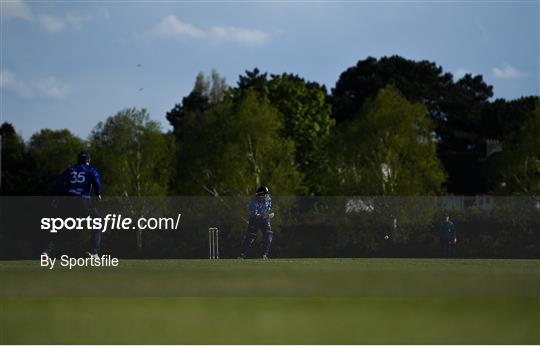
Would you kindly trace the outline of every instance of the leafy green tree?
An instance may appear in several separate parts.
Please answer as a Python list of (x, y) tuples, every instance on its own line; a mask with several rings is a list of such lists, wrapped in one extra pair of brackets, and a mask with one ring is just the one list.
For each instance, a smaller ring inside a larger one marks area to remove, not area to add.
[[(174, 141), (172, 135), (162, 133), (159, 123), (150, 119), (149, 115), (145, 109), (127, 108), (110, 117), (104, 122), (98, 123), (92, 132), (90, 138), (90, 142), (96, 165), (101, 173), (105, 194), (119, 197), (121, 204), (128, 215), (133, 218), (146, 216), (152, 205), (151, 200), (136, 198), (146, 196), (162, 196), (168, 193), (174, 166)], [(139, 251), (143, 249), (143, 235), (141, 229), (136, 229), (136, 244)]]
[(96, 165), (99, 169), (106, 187), (106, 193), (110, 195), (135, 196), (158, 196), (167, 194), (173, 168), (174, 148), (171, 137), (166, 134), (162, 133), (159, 123), (150, 119), (149, 115), (145, 109), (127, 108), (110, 117), (104, 122), (97, 123), (90, 136), (90, 144)]
[(366, 100), (375, 96), (379, 90), (390, 84), (395, 86), (409, 101), (425, 103), (430, 116), (434, 119), (444, 120), (446, 115), (441, 108), (440, 99), (446, 94), (453, 83), (452, 74), (444, 73), (442, 67), (438, 66), (434, 62), (409, 60), (399, 56), (395, 55), (378, 59), (371, 57), (360, 61), (354, 66), (349, 68), (341, 74), (335, 86), (332, 90), (333, 115), (338, 123), (354, 117), (361, 109)]
[(237, 90), (241, 91), (244, 90), (254, 90), (264, 95), (268, 94), (268, 73), (261, 73), (258, 68), (255, 68), (251, 71), (246, 71), (244, 77), (243, 75), (239, 76), (239, 80), (237, 84)]
[(69, 166), (77, 162), (77, 154), (85, 148), (85, 143), (79, 138), (66, 129), (58, 130), (42, 129), (41, 131), (31, 136), (28, 145), (28, 153), (35, 168), (32, 172), (32, 185), (36, 194), (43, 195), (50, 194), (57, 178), (59, 174)]
[[(436, 195), (442, 192), (445, 174), (436, 154), (436, 146), (433, 136), (433, 125), (424, 105), (407, 101), (394, 86), (388, 86), (379, 91), (375, 97), (367, 101), (355, 118), (339, 125), (336, 146), (336, 163), (338, 182), (337, 194), (367, 196), (381, 196), (369, 202), (373, 208), (368, 215), (363, 216), (372, 226), (366, 229), (354, 229), (352, 239), (360, 237), (367, 250), (372, 251), (377, 249), (384, 234), (389, 234), (392, 244), (406, 244), (413, 234), (430, 222), (431, 216), (428, 212), (423, 215), (413, 208), (418, 199), (412, 203), (396, 196), (417, 196)], [(353, 216), (351, 221), (356, 222), (361, 215)]]
[(327, 177), (331, 170), (327, 148), (330, 143), (335, 121), (331, 117), (331, 106), (326, 101), (326, 90), (315, 83), (308, 83), (298, 76), (286, 74), (273, 75), (268, 85), (270, 103), (279, 110), (283, 117), (283, 136), (295, 142), (295, 160), (305, 177), (304, 185), (308, 188), (308, 192), (316, 194), (324, 194), (327, 190)]
[(486, 180), (483, 164), (479, 162), (484, 158), (481, 148), (488, 137), (501, 139), (521, 124), (524, 112), (530, 102), (525, 100), (510, 105), (500, 101), (491, 104), (490, 99), (493, 95), (493, 88), (484, 81), (482, 76), (468, 74), (457, 80), (449, 73), (444, 72), (441, 67), (430, 61), (419, 61), (409, 60), (399, 56), (376, 58), (369, 57), (343, 72), (332, 91), (333, 116), (339, 124), (354, 117), (370, 97), (374, 97), (378, 90), (387, 85), (394, 85), (408, 101), (421, 103), (425, 106), (429, 117), (434, 121), (434, 129), (438, 143), (438, 154), (449, 176), (448, 188), (450, 193), (487, 193), (486, 186), (480, 182)]
[(436, 154), (436, 145), (432, 137), (433, 123), (427, 116), (425, 106), (407, 101), (395, 87), (389, 86), (379, 91), (374, 99), (367, 102), (356, 118), (341, 125), (338, 136), (340, 140), (337, 145), (341, 162), (338, 166), (342, 184), (342, 193), (354, 195), (433, 195), (441, 192), (446, 177)]
[(166, 117), (173, 127), (173, 131), (180, 141), (184, 138), (183, 137), (198, 120), (199, 117), (214, 104), (222, 101), (228, 91), (228, 87), (224, 78), (219, 75), (215, 70), (212, 70), (211, 75), (207, 77), (201, 72), (196, 76), (196, 80), (193, 89), (188, 96), (184, 97), (181, 103), (175, 105), (171, 111), (167, 112)]
[(527, 97), (523, 97), (513, 100), (497, 99), (492, 102), (489, 102), (483, 110), (482, 121), (483, 124), (490, 124), (490, 126), (485, 126), (480, 129), (482, 134), (483, 138), (495, 139), (502, 140), (510, 134), (514, 133), (520, 129), (525, 121), (535, 109), (535, 104), (540, 101), (540, 97), (536, 96), (531, 96)]
[(191, 187), (188, 180), (191, 179), (192, 167), (189, 165), (195, 165), (198, 160), (196, 151), (191, 149), (197, 143), (199, 135), (205, 122), (204, 118), (211, 107), (224, 99), (228, 92), (228, 88), (224, 79), (214, 69), (210, 77), (206, 77), (202, 72), (197, 75), (193, 89), (188, 96), (184, 97), (180, 104), (176, 104), (172, 110), (168, 112), (166, 116), (173, 128), (173, 132), (177, 145), (179, 149), (176, 153), (176, 172), (172, 180), (172, 187), (174, 192), (182, 194), (189, 193)]
[(520, 129), (506, 139), (503, 143), (503, 150), (494, 161), (493, 171), (498, 183), (495, 191), (504, 194), (514, 194), (536, 196), (540, 196), (540, 101), (536, 101), (536, 107), (529, 115)]
[[(308, 82), (296, 75), (283, 73), (279, 75), (271, 74), (270, 79), (266, 73), (261, 74), (257, 67), (252, 71), (246, 71), (246, 75), (239, 77), (238, 87), (233, 91), (238, 98), (246, 92), (257, 92), (260, 96), (269, 100), (270, 104), (280, 112), (283, 120), (282, 135), (295, 142), (295, 160), (304, 176), (303, 184), (308, 194), (324, 194), (327, 190), (327, 178), (331, 170), (327, 148), (330, 143), (332, 132), (335, 122), (331, 117), (331, 106), (327, 101), (327, 93), (325, 87), (313, 82)], [(260, 124), (260, 128), (264, 130), (265, 124)]]
[[(484, 110), (489, 104), (488, 100), (493, 94), (492, 87), (487, 85), (483, 80), (482, 76), (474, 76), (467, 74), (453, 84), (448, 87), (442, 95), (439, 105), (444, 115), (443, 119), (435, 119), (438, 126), (436, 129), (437, 133), (441, 139), (441, 146), (442, 150), (465, 151), (472, 146), (478, 146), (485, 140), (485, 134), (493, 125), (490, 120), (484, 116)], [(429, 103), (425, 105), (429, 108)]]
[(208, 78), (210, 86), (208, 92), (209, 103), (214, 104), (219, 102), (222, 101), (225, 96), (228, 89), (228, 86), (225, 79), (221, 76), (219, 74), (216, 70), (212, 70), (209, 78)]
[(333, 108), (333, 114), (338, 122), (354, 117), (368, 98), (374, 97), (379, 90), (389, 84), (395, 86), (408, 101), (421, 103), (426, 106), (428, 116), (435, 121), (435, 130), (440, 139), (440, 145), (442, 150), (465, 150), (470, 144), (478, 144), (482, 139), (482, 129), (491, 127), (490, 123), (482, 121), (483, 108), (487, 105), (489, 98), (493, 96), (492, 86), (486, 84), (480, 75), (473, 76), (468, 73), (455, 82), (451, 73), (444, 73), (443, 68), (427, 60), (419, 61), (409, 60), (399, 56), (382, 57), (378, 60), (371, 57), (359, 61), (356, 66), (350, 68), (342, 73), (332, 92)]
[(182, 161), (189, 169), (189, 173), (181, 188), (182, 194), (240, 195), (238, 196), (252, 195), (257, 185), (265, 184), (270, 186), (274, 194), (293, 194), (299, 191), (302, 177), (294, 161), (294, 144), (291, 140), (281, 137), (282, 125), (280, 114), (267, 100), (254, 91), (247, 91), (238, 102), (233, 102), (232, 97), (228, 97), (224, 101), (213, 106), (202, 119), (201, 123), (188, 146), (180, 147), (179, 157), (184, 157), (184, 151), (189, 150), (191, 161)]
[(210, 105), (210, 100), (208, 95), (209, 91), (209, 84), (203, 73), (199, 73), (196, 78), (195, 84), (193, 89), (188, 96), (184, 97), (180, 104), (176, 104), (171, 111), (167, 112), (166, 117), (173, 128), (173, 132), (180, 142), (182, 141), (184, 136), (188, 135), (190, 131), (190, 128), (196, 125), (199, 116), (209, 109)]

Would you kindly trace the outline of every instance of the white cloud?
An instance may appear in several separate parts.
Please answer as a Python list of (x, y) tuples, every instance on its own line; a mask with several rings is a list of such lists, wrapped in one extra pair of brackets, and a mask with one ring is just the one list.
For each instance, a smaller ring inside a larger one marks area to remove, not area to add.
[(206, 33), (202, 30), (188, 23), (185, 23), (179, 20), (173, 15), (169, 15), (161, 20), (154, 28), (152, 31), (155, 35), (170, 36), (180, 38), (206, 38)]
[(32, 96), (32, 93), (28, 85), (17, 79), (13, 73), (3, 68), (0, 72), (0, 89), (10, 90), (16, 93), (21, 97), (28, 98)]
[(513, 79), (521, 77), (524, 74), (516, 68), (508, 64), (504, 64), (504, 66), (500, 68), (499, 67), (495, 67), (492, 69), (492, 73), (493, 77), (503, 79)]
[(193, 25), (180, 20), (173, 15), (169, 15), (161, 20), (151, 31), (152, 35), (165, 36), (183, 39), (199, 39), (213, 41), (230, 41), (254, 46), (266, 43), (270, 38), (270, 34), (257, 30), (253, 30), (235, 27), (228, 27), (214, 26), (208, 30), (204, 30)]
[(47, 15), (42, 15), (38, 17), (38, 20), (41, 26), (47, 31), (51, 33), (55, 33), (63, 30), (65, 26), (65, 24), (63, 20), (56, 17), (51, 16)]
[(44, 79), (25, 81), (18, 79), (14, 73), (6, 69), (2, 69), (0, 72), (0, 89), (9, 90), (24, 98), (33, 98), (40, 97), (52, 99), (62, 99), (70, 93), (71, 88), (67, 83), (59, 81), (56, 77), (52, 76)]
[(33, 20), (33, 15), (29, 7), (21, 0), (14, 0), (12, 1), (2, 1), (2, 10), (3, 8), (2, 14), (5, 20), (6, 19), (16, 18), (28, 20)]
[(210, 31), (210, 35), (214, 38), (220, 40), (226, 40), (239, 42), (244, 43), (250, 45), (261, 45), (265, 43), (269, 40), (270, 36), (269, 34), (258, 30), (249, 30), (241, 28), (231, 27), (212, 27)]
[(2, 1), (2, 19), (6, 19), (17, 18), (22, 19), (39, 24), (45, 30), (50, 33), (56, 33), (61, 31), (68, 27), (76, 29), (80, 29), (85, 21), (92, 19), (88, 16), (83, 16), (69, 13), (63, 17), (53, 16), (45, 14), (40, 14), (34, 15), (28, 6), (21, 0), (11, 0), (9, 1)]
[(45, 79), (33, 81), (32, 84), (33, 88), (37, 91), (38, 94), (44, 96), (48, 98), (59, 99), (63, 99), (71, 91), (71, 87), (66, 83), (59, 81), (55, 76), (51, 76)]

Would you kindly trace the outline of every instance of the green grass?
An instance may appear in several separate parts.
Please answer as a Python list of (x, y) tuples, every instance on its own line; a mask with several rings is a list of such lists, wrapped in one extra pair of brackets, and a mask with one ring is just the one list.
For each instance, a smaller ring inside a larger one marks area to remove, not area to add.
[(222, 260), (218, 261), (198, 260), (122, 261), (117, 268), (44, 269), (35, 261), (0, 262), (0, 343), (22, 343), (97, 344), (101, 343), (206, 344), (318, 344), (441, 343), (540, 344), (540, 261), (516, 260), (352, 259), (299, 259), (295, 260), (250, 261)]

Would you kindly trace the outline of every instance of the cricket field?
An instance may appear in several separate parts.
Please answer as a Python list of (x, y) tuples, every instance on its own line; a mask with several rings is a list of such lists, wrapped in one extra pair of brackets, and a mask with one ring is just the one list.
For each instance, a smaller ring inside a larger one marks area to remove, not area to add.
[(66, 269), (57, 266), (54, 270), (39, 267), (39, 261), (0, 261), (0, 344), (125, 344), (366, 344), (439, 344), (540, 344), (540, 260), (354, 259), (275, 259), (270, 261), (247, 260), (120, 260), (120, 267)]

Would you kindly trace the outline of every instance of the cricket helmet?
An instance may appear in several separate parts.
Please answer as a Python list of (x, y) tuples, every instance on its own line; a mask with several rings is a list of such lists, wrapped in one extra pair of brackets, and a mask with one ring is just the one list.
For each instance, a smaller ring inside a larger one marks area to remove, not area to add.
[(268, 195), (269, 193), (269, 189), (265, 186), (259, 186), (256, 191), (256, 195)]
[(83, 151), (78, 154), (78, 163), (80, 164), (85, 163), (91, 159), (90, 155), (87, 151)]

